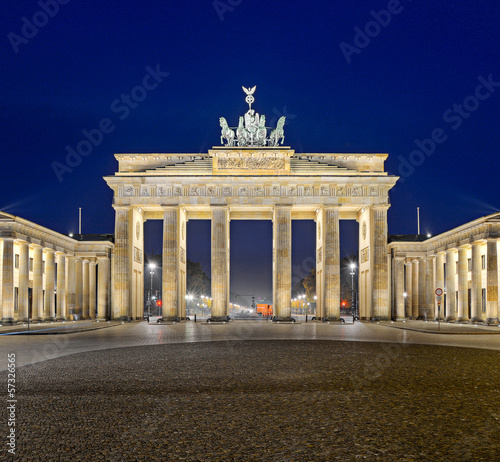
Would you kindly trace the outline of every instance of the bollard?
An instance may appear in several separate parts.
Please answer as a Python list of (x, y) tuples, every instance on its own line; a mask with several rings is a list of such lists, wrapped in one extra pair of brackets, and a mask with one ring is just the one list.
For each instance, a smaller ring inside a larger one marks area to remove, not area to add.
[(308, 316), (306, 313), (305, 321), (307, 324), (308, 320)]
[(194, 319), (195, 324), (196, 322), (196, 314), (195, 312)]

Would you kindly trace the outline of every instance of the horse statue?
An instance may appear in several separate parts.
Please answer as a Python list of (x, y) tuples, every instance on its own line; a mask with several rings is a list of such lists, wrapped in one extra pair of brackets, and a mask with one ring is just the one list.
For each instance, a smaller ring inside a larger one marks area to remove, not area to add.
[(220, 117), (220, 125), (222, 129), (221, 134), (221, 144), (223, 144), (223, 141), (224, 137), (227, 141), (226, 147), (227, 146), (234, 146), (235, 136), (235, 134), (233, 130), (229, 128), (228, 124), (225, 118), (224, 117)]
[(247, 131), (244, 127), (244, 117), (240, 115), (239, 120), (239, 124), (236, 133), (237, 138), (238, 142), (238, 146), (243, 146), (241, 147), (247, 146), (248, 142), (249, 135)]
[(260, 146), (264, 146), (266, 141), (267, 131), (266, 127), (265, 126), (265, 115), (261, 115), (258, 129), (256, 135), (256, 140), (258, 145)]
[(282, 116), (278, 121), (276, 129), (272, 129), (269, 139), (269, 145), (272, 146), (278, 146), (280, 139), (282, 145), (284, 141), (284, 129), (283, 129), (285, 122), (286, 117)]

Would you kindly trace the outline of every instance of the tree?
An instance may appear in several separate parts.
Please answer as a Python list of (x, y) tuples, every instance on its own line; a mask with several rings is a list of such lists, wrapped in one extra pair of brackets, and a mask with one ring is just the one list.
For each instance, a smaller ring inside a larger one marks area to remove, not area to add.
[(211, 292), (211, 280), (205, 272), (200, 262), (194, 262), (188, 259), (187, 262), (187, 292), (197, 298), (203, 295), (209, 296)]

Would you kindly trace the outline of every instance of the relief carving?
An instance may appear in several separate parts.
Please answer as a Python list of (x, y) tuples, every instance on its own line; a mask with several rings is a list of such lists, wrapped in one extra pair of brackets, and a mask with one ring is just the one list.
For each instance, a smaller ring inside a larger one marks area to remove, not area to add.
[(285, 160), (279, 158), (257, 157), (247, 157), (239, 158), (227, 157), (223, 158), (221, 156), (218, 160), (218, 169), (252, 169), (250, 170), (266, 169), (277, 170), (285, 168)]
[(264, 193), (264, 188), (260, 186), (258, 186), (254, 188), (254, 195), (257, 196), (264, 196), (265, 192)]
[(134, 247), (133, 252), (134, 261), (138, 263), (142, 263), (142, 250), (136, 247)]
[(313, 194), (313, 187), (309, 186), (305, 186), (304, 189), (304, 195), (307, 196), (312, 196)]
[(369, 261), (369, 247), (366, 247), (361, 250), (360, 261), (360, 263), (364, 263), (368, 261)]
[(239, 193), (238, 191), (239, 196), (248, 196), (248, 188), (244, 186), (245, 187), (239, 187)]

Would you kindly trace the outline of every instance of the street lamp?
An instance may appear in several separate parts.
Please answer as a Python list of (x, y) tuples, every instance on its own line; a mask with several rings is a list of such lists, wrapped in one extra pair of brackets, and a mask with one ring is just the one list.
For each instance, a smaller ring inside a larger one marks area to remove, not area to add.
[(154, 263), (150, 263), (149, 265), (151, 280), (151, 284), (149, 301), (148, 308), (148, 318), (150, 317), (151, 313), (151, 307), (153, 300), (152, 301), (153, 289), (153, 282), (154, 270), (156, 265)]
[(349, 266), (351, 270), (350, 274), (351, 276), (351, 281), (352, 285), (351, 290), (351, 297), (352, 303), (354, 306), (354, 314), (357, 315), (357, 307), (355, 303), (354, 302), (354, 279), (356, 264), (351, 262)]

